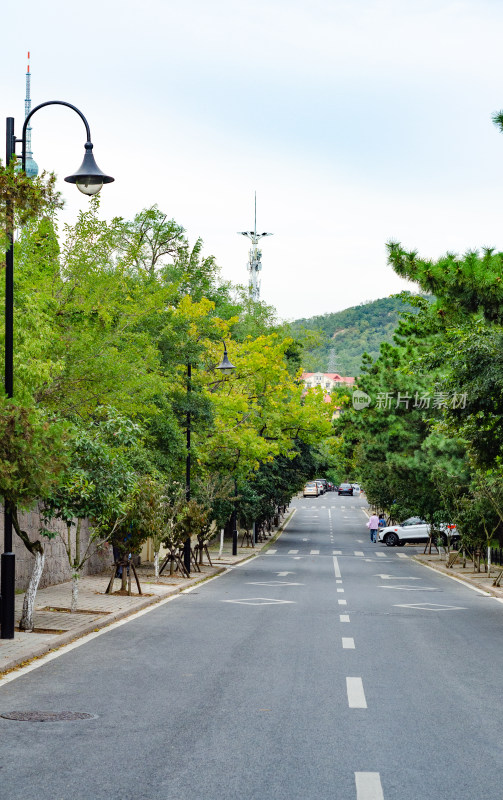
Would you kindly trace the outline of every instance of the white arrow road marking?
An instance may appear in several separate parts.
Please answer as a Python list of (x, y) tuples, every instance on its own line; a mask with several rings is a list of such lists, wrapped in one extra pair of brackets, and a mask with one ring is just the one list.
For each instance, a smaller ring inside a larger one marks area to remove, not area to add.
[(411, 608), (413, 609), (431, 611), (437, 611), (460, 610), (468, 610), (464, 607), (451, 606), (429, 603), (423, 603), (421, 604), (395, 604), (395, 607)]
[(355, 647), (354, 638), (350, 637), (342, 637), (342, 645), (343, 649), (355, 649)]
[(355, 772), (355, 782), (356, 786), (357, 800), (384, 800), (384, 797), (379, 773), (365, 772)]
[(400, 586), (392, 585), (394, 586), (379, 585), (378, 588), (382, 588), (398, 590), (411, 591), (442, 591), (435, 587), (418, 587), (404, 586)]
[(333, 559), (335, 575), (336, 578), (341, 578), (341, 574), (338, 560), (334, 555)]
[(358, 677), (346, 677), (348, 703), (350, 708), (367, 708), (367, 705), (363, 687), (362, 678)]
[(293, 572), (283, 571), (281, 572), (277, 572), (278, 577), (285, 577), (291, 574), (296, 574)]
[(408, 576), (407, 577), (403, 576), (393, 576), (386, 574), (376, 574), (375, 577), (379, 577), (383, 580), (421, 580), (421, 578)]
[(288, 604), (292, 604), (296, 601), (283, 600), (264, 598), (244, 598), (246, 599), (234, 600), (225, 600), (221, 602), (237, 604), (253, 605), (257, 606), (259, 605)]
[(247, 582), (246, 586), (247, 585), (272, 586), (303, 586), (303, 583), (278, 581), (274, 580), (267, 582)]

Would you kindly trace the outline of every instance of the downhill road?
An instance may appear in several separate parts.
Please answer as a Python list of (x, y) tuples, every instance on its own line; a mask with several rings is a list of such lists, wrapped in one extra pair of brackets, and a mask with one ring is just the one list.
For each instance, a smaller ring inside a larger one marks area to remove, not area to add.
[(503, 605), (416, 563), (409, 558), (416, 548), (391, 548), (370, 543), (362, 499), (332, 495), (293, 501), (296, 511), (285, 532), (264, 554), (85, 644), (7, 683), (0, 682), (0, 714), (13, 711), (75, 711), (93, 714), (91, 719), (40, 723), (0, 719), (0, 800), (440, 800), (501, 800), (500, 773), (503, 752), (501, 734), (502, 703), (500, 690)]

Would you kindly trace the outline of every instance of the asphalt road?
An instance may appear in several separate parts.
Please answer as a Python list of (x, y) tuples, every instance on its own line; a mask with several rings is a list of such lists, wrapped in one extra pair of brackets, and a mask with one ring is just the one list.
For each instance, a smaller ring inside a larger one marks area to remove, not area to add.
[(117, 628), (0, 687), (0, 713), (15, 711), (78, 711), (93, 714), (93, 719), (68, 722), (23, 722), (0, 719), (0, 800), (399, 800), (501, 800), (500, 771), (503, 752), (501, 729), (502, 604), (410, 560), (414, 548), (390, 548), (370, 543), (362, 500), (329, 494), (319, 498), (294, 501), (298, 509), (285, 532), (266, 553), (144, 615)]

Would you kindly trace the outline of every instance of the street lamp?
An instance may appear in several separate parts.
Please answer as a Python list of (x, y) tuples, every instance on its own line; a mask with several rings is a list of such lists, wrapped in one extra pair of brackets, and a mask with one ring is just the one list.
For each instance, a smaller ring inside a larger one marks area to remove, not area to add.
[[(237, 506), (236, 502), (237, 494), (237, 484), (234, 480), (235, 492), (235, 499), (232, 517), (232, 555), (237, 555), (238, 538), (237, 523)], [(228, 357), (225, 340), (224, 343), (224, 352), (222, 360), (217, 366), (216, 369), (218, 369), (225, 375), (231, 374), (235, 368), (235, 367), (230, 361)]]
[[(75, 183), (80, 191), (88, 195), (97, 194), (105, 183), (113, 182), (114, 178), (103, 173), (98, 167), (92, 153), (93, 146), (88, 122), (80, 110), (71, 104), (63, 101), (48, 101), (36, 106), (25, 118), (21, 139), (16, 138), (14, 130), (14, 118), (10, 117), (6, 118), (6, 165), (8, 166), (16, 153), (16, 144), (21, 143), (22, 171), (26, 169), (26, 149), (27, 130), (30, 119), (41, 108), (51, 105), (62, 105), (70, 108), (78, 114), (85, 125), (87, 138), (85, 145), (85, 155), (80, 168), (72, 175), (65, 178), (66, 182)], [(15, 557), (12, 544), (12, 513), (6, 502), (4, 508), (4, 551), (1, 556), (0, 564), (1, 586), (0, 619), (1, 632), (0, 639), (14, 639), (15, 587)], [(13, 220), (13, 210), (12, 205), (7, 211), (7, 237), (8, 243), (5, 260), (6, 269), (5, 280), (5, 391), (8, 398), (13, 398), (13, 319), (14, 297)]]

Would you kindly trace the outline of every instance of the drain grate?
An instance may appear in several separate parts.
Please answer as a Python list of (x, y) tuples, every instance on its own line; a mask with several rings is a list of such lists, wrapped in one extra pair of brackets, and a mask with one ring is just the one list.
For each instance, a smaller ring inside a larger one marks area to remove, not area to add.
[(0, 717), (10, 720), (23, 721), (34, 721), (38, 722), (57, 721), (68, 721), (90, 719), (95, 718), (95, 715), (83, 712), (72, 712), (68, 711), (58, 712), (34, 711), (15, 711), (0, 714)]

